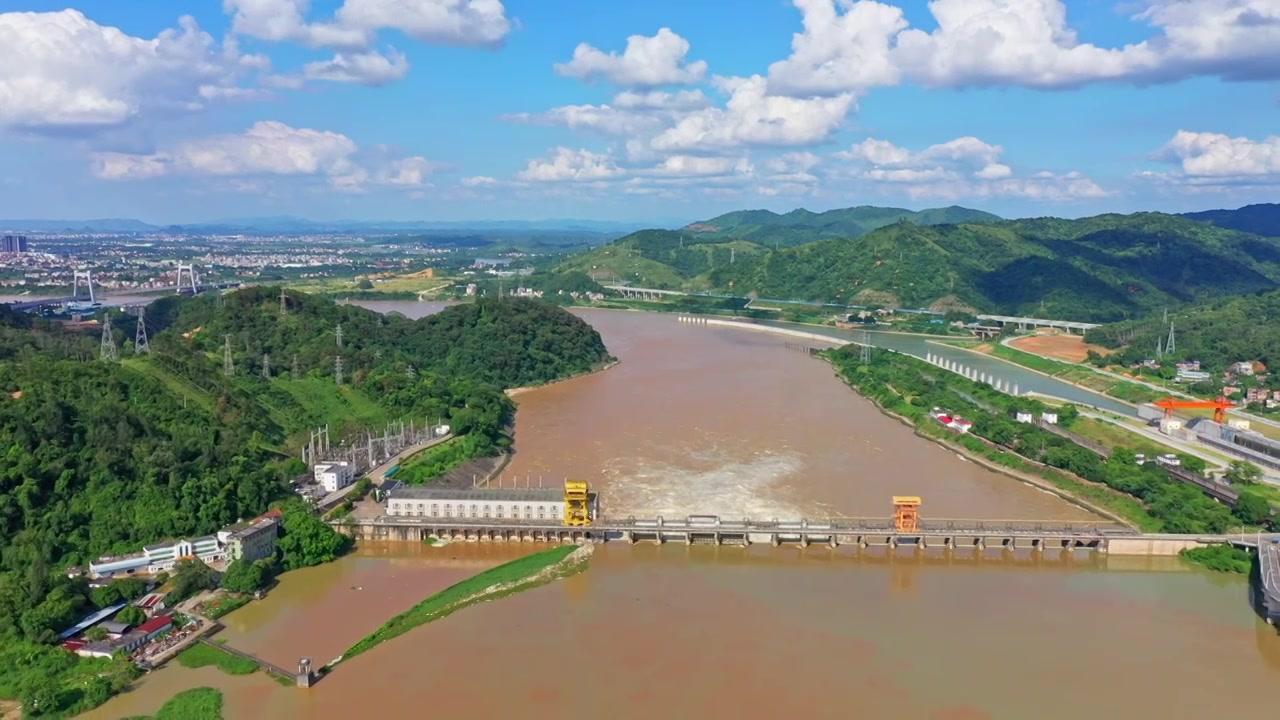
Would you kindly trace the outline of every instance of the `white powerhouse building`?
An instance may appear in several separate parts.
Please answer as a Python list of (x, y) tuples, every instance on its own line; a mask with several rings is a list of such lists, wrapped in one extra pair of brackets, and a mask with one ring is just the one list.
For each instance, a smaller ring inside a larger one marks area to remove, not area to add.
[(346, 461), (317, 464), (314, 469), (315, 480), (328, 492), (333, 492), (352, 484), (354, 480), (354, 468)]
[(479, 519), (562, 522), (564, 517), (565, 499), (563, 490), (551, 488), (545, 489), (459, 489), (399, 486), (387, 491), (387, 515), (394, 516)]

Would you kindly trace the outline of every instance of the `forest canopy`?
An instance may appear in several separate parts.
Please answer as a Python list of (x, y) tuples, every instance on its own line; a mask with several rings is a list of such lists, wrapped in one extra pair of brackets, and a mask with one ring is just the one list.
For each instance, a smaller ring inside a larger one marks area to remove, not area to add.
[[(262, 512), (289, 493), (289, 481), (306, 469), (293, 457), (307, 430), (327, 421), (333, 428), (361, 429), (404, 417), (438, 418), (453, 425), (456, 433), (476, 433), (479, 452), (496, 452), (503, 444), (514, 406), (502, 390), (586, 372), (610, 360), (598, 333), (582, 320), (550, 304), (526, 299), (484, 300), (450, 308), (426, 319), (411, 320), (287, 291), (281, 313), (281, 287), (257, 287), (222, 295), (159, 298), (145, 311), (152, 352), (139, 355), (132, 346), (134, 318), (111, 310), (119, 362), (100, 361), (98, 334), (66, 331), (60, 325), (0, 308), (0, 441), (6, 456), (0, 472), (0, 642), (51, 642), (58, 632), (98, 605), (83, 579), (69, 579), (61, 569), (165, 539), (203, 534)], [(224, 351), (230, 347), (231, 374), (224, 373)], [(344, 375), (340, 386), (335, 372), (341, 356)]]

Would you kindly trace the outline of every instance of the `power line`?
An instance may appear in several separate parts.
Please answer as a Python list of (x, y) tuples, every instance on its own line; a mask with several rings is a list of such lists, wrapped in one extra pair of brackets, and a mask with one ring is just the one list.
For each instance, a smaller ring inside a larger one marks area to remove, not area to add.
[(284, 289), (282, 286), (280, 294), (280, 312), (281, 316), (287, 315), (287, 297)]
[(234, 368), (232, 354), (231, 339), (231, 335), (224, 335), (223, 370), (225, 376), (232, 376), (234, 372)]
[(343, 338), (342, 327), (340, 323), (338, 323), (335, 330), (337, 347), (342, 349), (343, 345)]
[(343, 361), (341, 356), (338, 356), (335, 360), (335, 379), (337, 385), (342, 385), (343, 381)]

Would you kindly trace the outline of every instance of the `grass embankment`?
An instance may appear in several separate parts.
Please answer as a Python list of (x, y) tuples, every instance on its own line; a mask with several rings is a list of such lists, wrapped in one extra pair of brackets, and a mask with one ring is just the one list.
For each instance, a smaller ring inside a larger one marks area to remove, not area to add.
[(1247, 575), (1251, 572), (1253, 564), (1253, 558), (1247, 551), (1230, 545), (1215, 545), (1207, 547), (1189, 549), (1181, 551), (1180, 556), (1187, 561), (1204, 567), (1212, 571)]
[(541, 585), (583, 570), (592, 547), (588, 546), (557, 546), (492, 568), (443, 590), (388, 621), (370, 635), (365, 637), (323, 668), (326, 673), (340, 663), (372, 649), (378, 645), (475, 603), (499, 598)]
[(213, 645), (205, 643), (197, 643), (177, 656), (178, 662), (185, 667), (194, 669), (213, 666), (230, 675), (247, 675), (258, 671), (259, 667), (256, 663), (225, 651)]
[(154, 716), (132, 716), (123, 720), (221, 720), (223, 699), (220, 691), (207, 687), (198, 687), (179, 693), (165, 703)]
[(1052, 359), (1013, 348), (998, 342), (982, 345), (979, 351), (1061, 380), (1125, 402), (1136, 404), (1151, 402), (1168, 395), (1136, 383), (1124, 381), (1095, 371), (1086, 366)]
[(953, 447), (959, 447), (967, 457), (995, 469), (1004, 471), (1017, 479), (1057, 493), (1066, 499), (1073, 501), (1086, 508), (1130, 525), (1144, 532), (1160, 532), (1162, 523), (1151, 515), (1144, 504), (1138, 499), (1100, 484), (1084, 480), (1070, 473), (1023, 457), (1014, 453), (1001, 451), (981, 439), (971, 435), (958, 435), (933, 422), (914, 423), (917, 434)]

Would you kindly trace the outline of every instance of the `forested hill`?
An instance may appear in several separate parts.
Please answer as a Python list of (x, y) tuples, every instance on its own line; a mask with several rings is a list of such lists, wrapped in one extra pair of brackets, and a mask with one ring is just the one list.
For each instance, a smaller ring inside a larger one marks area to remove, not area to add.
[(549, 303), (527, 298), (479, 299), (473, 303), (454, 306), (416, 321), (396, 314), (383, 315), (355, 305), (336, 304), (326, 298), (288, 292), (282, 314), (279, 288), (253, 287), (223, 297), (221, 304), (214, 296), (173, 303), (148, 311), (148, 317), (167, 329), (168, 345), (179, 341), (217, 356), (219, 369), (229, 335), (234, 364), (260, 376), (263, 354), (267, 354), (271, 376), (291, 375), (296, 357), (301, 374), (333, 378), (337, 358), (342, 358), (346, 377), (359, 385), (372, 371), (390, 366), (466, 378), (504, 388), (542, 383), (591, 370), (610, 359), (599, 334), (587, 322)]
[(1104, 322), (1136, 317), (1169, 306), (1280, 288), (1280, 240), (1237, 232), (1155, 212), (1128, 215), (1107, 215), (1077, 220), (1045, 219), (925, 227), (903, 222), (873, 231), (855, 240), (830, 240), (744, 258), (710, 272), (706, 280), (711, 287), (770, 298), (945, 309), (970, 308), (985, 312)]
[[(165, 539), (203, 534), (265, 510), (270, 501), (288, 494), (287, 481), (304, 469), (288, 457), (309, 428), (328, 422), (336, 433), (406, 417), (441, 418), (466, 434), (475, 452), (497, 451), (508, 441), (503, 432), (513, 407), (502, 388), (551, 380), (590, 369), (609, 358), (597, 333), (579, 318), (546, 303), (517, 299), (482, 301), (415, 322), (290, 292), (287, 311), (280, 314), (280, 288), (250, 288), (223, 297), (165, 298), (148, 309), (152, 353), (133, 353), (133, 317), (113, 315), (119, 362), (98, 361), (98, 336), (64, 331), (51, 323), (0, 309), (0, 442), (7, 452), (0, 474), (0, 644), (13, 636), (46, 642), (92, 605), (85, 583), (66, 579), (60, 568)], [(230, 337), (234, 372), (223, 374), (223, 344)], [(336, 385), (334, 361), (341, 353), (344, 365), (343, 385)], [(335, 330), (342, 323), (343, 346), (339, 349)]]
[[(1238, 361), (1262, 361), (1269, 369), (1280, 366), (1280, 290), (1183, 308), (1169, 314), (1169, 319), (1175, 327), (1176, 351), (1168, 359), (1200, 361), (1206, 370), (1219, 372)], [(1162, 316), (1104, 325), (1089, 332), (1085, 338), (1088, 342), (1115, 349), (1117, 353), (1107, 356), (1109, 362), (1132, 364), (1154, 356), (1157, 342), (1167, 339), (1169, 329)]]
[(1216, 210), (1188, 213), (1181, 215), (1190, 219), (1224, 228), (1231, 229), (1267, 237), (1280, 238), (1280, 203), (1250, 205), (1233, 210)]
[(900, 222), (906, 222), (923, 226), (1000, 221), (1000, 217), (986, 212), (955, 206), (914, 211), (898, 208), (859, 206), (816, 213), (802, 208), (783, 214), (762, 210), (736, 211), (688, 225), (679, 232), (692, 237), (709, 238), (718, 241), (737, 239), (751, 242), (775, 249), (831, 238), (855, 238), (876, 229)]

